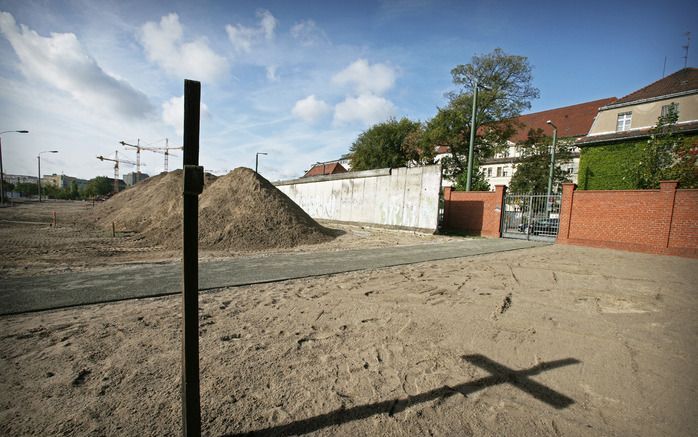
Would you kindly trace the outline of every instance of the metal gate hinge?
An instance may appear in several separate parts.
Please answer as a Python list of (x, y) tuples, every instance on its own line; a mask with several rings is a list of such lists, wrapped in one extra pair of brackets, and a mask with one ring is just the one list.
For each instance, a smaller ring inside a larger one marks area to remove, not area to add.
[(191, 194), (198, 195), (202, 193), (204, 185), (204, 171), (203, 166), (191, 165), (184, 165), (184, 175), (183, 180), (184, 194)]

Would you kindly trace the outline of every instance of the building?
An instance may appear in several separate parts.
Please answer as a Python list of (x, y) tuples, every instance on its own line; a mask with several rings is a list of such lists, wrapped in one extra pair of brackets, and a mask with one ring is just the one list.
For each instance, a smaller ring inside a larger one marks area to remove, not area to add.
[(123, 178), (124, 181), (127, 186), (132, 186), (139, 182), (148, 178), (149, 176), (148, 174), (144, 173), (131, 172), (124, 175)]
[(81, 189), (87, 184), (87, 180), (65, 175), (51, 174), (53, 175), (44, 175), (42, 178), (42, 185), (52, 185), (60, 189), (69, 189), (72, 182), (75, 181), (79, 189)]
[(333, 161), (326, 163), (317, 163), (312, 166), (302, 177), (304, 178), (308, 177), (324, 175), (329, 175), (342, 173), (346, 173), (347, 169), (341, 164), (337, 161)]
[(693, 138), (698, 134), (698, 68), (685, 68), (672, 74), (615, 101), (602, 106), (587, 135), (576, 142), (581, 149), (580, 178), (579, 184), (581, 189), (624, 189), (635, 188), (632, 184), (632, 175), (627, 174), (629, 165), (634, 159), (640, 159), (639, 154), (649, 138), (661, 115), (665, 115), (672, 109), (678, 112), (678, 119), (673, 132)]
[[(521, 155), (520, 145), (526, 141), (530, 130), (542, 129), (545, 135), (552, 136), (553, 132), (552, 127), (546, 122), (550, 120), (558, 127), (558, 141), (575, 141), (586, 136), (595, 119), (599, 108), (614, 102), (616, 97), (602, 99), (554, 109), (523, 115), (512, 121), (520, 127), (507, 143), (506, 148), (480, 164), (480, 168), (484, 173), (492, 190), (497, 185), (509, 185)], [(570, 180), (576, 183), (579, 169), (579, 149), (574, 149), (571, 162), (561, 163), (561, 167), (568, 172)], [(436, 158), (437, 162), (450, 154), (449, 148), (445, 146), (438, 146)], [(443, 186), (452, 186), (454, 182), (444, 179)]]
[(29, 183), (36, 184), (38, 178), (37, 176), (21, 175), (16, 175), (4, 174), (4, 180), (15, 185), (19, 183)]
[[(511, 179), (516, 170), (516, 164), (521, 156), (519, 145), (526, 141), (530, 130), (541, 129), (545, 135), (551, 137), (554, 129), (546, 122), (550, 120), (558, 129), (558, 141), (574, 141), (587, 135), (600, 107), (617, 100), (613, 97), (602, 99), (554, 109), (523, 115), (514, 120), (515, 124), (521, 126), (508, 142), (506, 149), (480, 164), (480, 168), (485, 174), (488, 182), (493, 189), (497, 185), (510, 185)], [(571, 181), (576, 183), (579, 169), (579, 149), (574, 148), (571, 162), (561, 163), (562, 169), (568, 173)]]

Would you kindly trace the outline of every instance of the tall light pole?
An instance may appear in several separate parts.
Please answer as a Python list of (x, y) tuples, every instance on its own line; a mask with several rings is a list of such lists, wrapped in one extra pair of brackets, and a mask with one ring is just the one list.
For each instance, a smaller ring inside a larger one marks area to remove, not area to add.
[(56, 150), (52, 150), (50, 151), (44, 151), (40, 152), (37, 156), (38, 168), (38, 186), (39, 202), (43, 201), (42, 200), (41, 185), (41, 180), (40, 159), (40, 155), (44, 153), (58, 153), (58, 151)]
[[(5, 194), (4, 185), (4, 175), (2, 161), (2, 155), (1, 136), (0, 139), (0, 205), (4, 205)], [(29, 130), (11, 130), (7, 131), (0, 132), (0, 135), (7, 133), (29, 133)]]
[(470, 139), (468, 155), (466, 191), (471, 191), (472, 169), (473, 165), (474, 143), (476, 128), (476, 116), (478, 92), (479, 88), (490, 90), (492, 89), (485, 85), (479, 84), (478, 79), (475, 79), (473, 95)]
[(546, 205), (550, 205), (550, 197), (552, 189), (552, 185), (554, 172), (555, 158), (556, 147), (557, 137), (557, 133), (558, 127), (549, 119), (546, 123), (553, 127), (553, 135), (551, 156), (551, 160), (550, 165), (548, 182), (547, 191)]
[(255, 173), (258, 173), (258, 159), (259, 155), (267, 155), (267, 153), (263, 152), (257, 152), (255, 158)]

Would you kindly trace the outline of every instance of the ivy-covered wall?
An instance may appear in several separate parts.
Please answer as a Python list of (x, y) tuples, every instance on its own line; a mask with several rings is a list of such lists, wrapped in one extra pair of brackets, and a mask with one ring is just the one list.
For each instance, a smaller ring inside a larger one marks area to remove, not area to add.
[[(578, 189), (587, 190), (613, 190), (638, 189), (638, 178), (635, 170), (642, 156), (644, 147), (647, 143), (648, 137), (632, 142), (627, 142), (584, 147), (581, 149), (578, 182)], [(698, 136), (683, 137), (689, 142), (698, 140)]]
[(578, 188), (584, 190), (605, 190), (636, 189), (637, 179), (632, 173), (633, 163), (638, 161), (641, 157), (643, 144), (646, 140), (637, 142), (619, 143), (596, 146), (588, 146), (581, 149), (578, 182)]

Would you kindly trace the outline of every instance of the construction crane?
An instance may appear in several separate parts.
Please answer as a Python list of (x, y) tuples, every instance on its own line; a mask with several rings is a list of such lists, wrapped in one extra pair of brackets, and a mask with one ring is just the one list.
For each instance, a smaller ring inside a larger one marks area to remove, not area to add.
[(119, 165), (121, 164), (136, 165), (137, 163), (127, 160), (118, 158), (118, 149), (115, 153), (115, 158), (108, 158), (100, 155), (96, 157), (101, 161), (110, 161), (114, 162), (114, 192), (118, 194), (119, 188), (119, 182), (118, 184), (119, 176)]
[(182, 150), (182, 147), (169, 147), (169, 143), (167, 138), (165, 138), (166, 143), (165, 147), (151, 147), (141, 146), (139, 138), (136, 145), (131, 144), (121, 141), (120, 144), (125, 147), (131, 147), (136, 149), (137, 155), (137, 164), (136, 162), (138, 177), (140, 180), (140, 151), (145, 150), (150, 151), (155, 153), (159, 153), (164, 155), (164, 171), (167, 172), (168, 170), (168, 159), (170, 155), (175, 156), (179, 155), (170, 154), (169, 151), (172, 150)]

